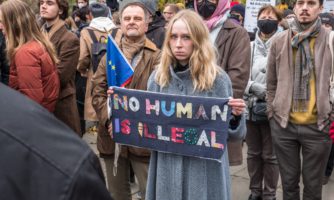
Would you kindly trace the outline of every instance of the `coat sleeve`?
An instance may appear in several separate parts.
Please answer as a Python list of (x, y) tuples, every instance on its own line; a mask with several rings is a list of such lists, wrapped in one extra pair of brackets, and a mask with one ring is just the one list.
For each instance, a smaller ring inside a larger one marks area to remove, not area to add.
[(156, 56), (154, 56), (155, 60), (154, 58), (154, 64), (153, 65), (155, 70), (161, 62), (161, 53), (160, 49), (157, 53), (156, 51)]
[(234, 98), (242, 98), (249, 79), (250, 67), (250, 59), (251, 53), (250, 42), (249, 37), (247, 33), (244, 29), (239, 29), (234, 37), (231, 51), (229, 55), (228, 61), (228, 65), (226, 71), (230, 78), (232, 82), (233, 94)]
[(105, 126), (108, 119), (108, 115), (107, 96), (107, 92), (108, 86), (107, 82), (106, 69), (106, 55), (104, 55), (101, 60), (99, 64), (98, 68), (92, 79), (93, 86), (92, 87), (92, 104), (97, 114), (100, 123), (104, 124)]
[(85, 155), (86, 158), (83, 160), (71, 182), (68, 196), (69, 197), (65, 199), (78, 200), (89, 199), (108, 200), (112, 200), (108, 190), (107, 190), (104, 177), (100, 163), (97, 157), (90, 150), (87, 156), (87, 151)]
[[(246, 131), (246, 127), (245, 116), (243, 113), (241, 116), (230, 120), (229, 129), (228, 128), (229, 141), (236, 141), (240, 140), (245, 137)], [(216, 93), (217, 97), (224, 98), (232, 97), (233, 95), (232, 86), (231, 81), (228, 75), (223, 71), (217, 78), (216, 82), (216, 88), (220, 88), (215, 90), (219, 93)]]
[(24, 50), (22, 51), (18, 51), (15, 56), (15, 63), (17, 71), (17, 79), (18, 89), (19, 91), (35, 101), (40, 104), (43, 102), (44, 96), (42, 81), (41, 67), (40, 63), (38, 56), (34, 54), (34, 52), (28, 50)]
[(156, 74), (156, 70), (154, 70), (151, 74), (148, 80), (147, 85), (147, 91), (156, 92), (160, 92), (160, 88), (158, 84), (156, 83), (155, 78)]
[(276, 64), (276, 48), (275, 50), (276, 44), (276, 40), (274, 40), (270, 48), (268, 56), (267, 69), (267, 91), (266, 95), (267, 109), (267, 114), (269, 119), (272, 118), (273, 114), (273, 101), (275, 97), (277, 85), (277, 81)]
[(76, 68), (78, 64), (79, 54), (80, 48), (79, 39), (73, 34), (71, 33), (68, 35), (72, 37), (68, 38), (67, 38), (63, 40), (59, 50), (59, 54), (58, 56), (59, 62), (57, 66), (58, 72), (60, 79), (61, 88), (65, 87), (70, 80), (75, 76)]
[(91, 64), (91, 56), (89, 48), (89, 41), (87, 41), (86, 34), (87, 30), (83, 29), (85, 30), (82, 30), (80, 40), (80, 53), (79, 60), (78, 64), (77, 69), (81, 74), (83, 76), (87, 76), (87, 72)]

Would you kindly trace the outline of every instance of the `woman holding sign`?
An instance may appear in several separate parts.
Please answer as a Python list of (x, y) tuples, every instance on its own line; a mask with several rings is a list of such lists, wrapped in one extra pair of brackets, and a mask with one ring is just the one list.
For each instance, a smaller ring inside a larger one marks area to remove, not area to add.
[[(214, 48), (209, 38), (209, 32), (199, 15), (192, 11), (188, 10), (184, 10), (177, 14), (170, 22), (167, 29), (165, 42), (163, 47), (161, 63), (156, 70), (150, 77), (148, 84), (148, 90), (158, 92), (180, 95), (227, 98), (232, 96), (232, 88), (230, 79), (224, 71), (216, 65), (216, 58)], [(146, 196), (146, 200), (164, 199), (183, 200), (227, 200), (232, 199), (230, 193), (230, 184), (228, 154), (225, 152), (220, 161), (209, 160), (198, 158), (158, 152), (153, 152), (151, 156), (147, 189)], [(229, 139), (242, 139), (245, 134), (245, 121), (243, 115), (245, 108), (245, 102), (241, 99), (236, 99), (230, 98), (229, 105), (232, 109), (232, 118), (230, 122), (229, 133)]]

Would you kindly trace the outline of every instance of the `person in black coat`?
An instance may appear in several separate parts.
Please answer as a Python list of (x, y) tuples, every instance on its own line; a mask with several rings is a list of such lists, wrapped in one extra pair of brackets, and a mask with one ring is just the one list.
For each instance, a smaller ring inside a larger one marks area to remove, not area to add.
[(95, 199), (104, 200), (111, 200), (112, 198), (106, 188), (103, 173), (97, 156), (93, 153), (88, 145), (83, 141), (69, 128), (41, 106), (19, 93), (0, 83), (0, 150), (1, 154), (0, 159), (0, 199), (21, 200), (56, 200), (60, 199), (67, 200), (91, 200)]
[(0, 82), (4, 83), (4, 84), (8, 85), (9, 77), (9, 65), (6, 56), (6, 44), (4, 35), (2, 31), (2, 29), (0, 29), (0, 74), (1, 74), (0, 78)]
[(136, 0), (139, 2), (143, 4), (151, 16), (149, 21), (148, 29), (146, 33), (146, 37), (152, 41), (159, 49), (161, 49), (165, 38), (165, 22), (164, 18), (158, 10), (157, 12), (157, 2), (152, 0)]

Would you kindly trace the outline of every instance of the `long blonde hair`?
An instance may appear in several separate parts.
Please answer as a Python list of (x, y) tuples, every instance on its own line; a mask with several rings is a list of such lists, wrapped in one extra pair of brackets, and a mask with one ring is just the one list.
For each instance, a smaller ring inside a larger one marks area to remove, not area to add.
[(7, 54), (8, 59), (11, 60), (13, 59), (17, 50), (24, 44), (32, 40), (36, 41), (42, 45), (48, 53), (55, 64), (58, 62), (57, 56), (52, 44), (47, 38), (40, 30), (37, 23), (35, 16), (33, 12), (26, 2), (19, 0), (8, 0), (1, 4), (0, 8), (1, 14), (0, 18), (5, 29), (6, 36)]
[(173, 17), (169, 24), (166, 32), (166, 36), (162, 50), (161, 63), (158, 67), (155, 79), (158, 84), (162, 87), (168, 86), (171, 76), (169, 68), (171, 65), (175, 67), (177, 60), (173, 55), (169, 43), (173, 26), (176, 21), (181, 20), (187, 25), (190, 36), (193, 43), (193, 51), (191, 56), (189, 60), (189, 64), (193, 85), (195, 90), (201, 91), (208, 90), (212, 88), (217, 75), (219, 70), (216, 63), (216, 52), (215, 48), (211, 42), (209, 38), (209, 32), (203, 21), (199, 15), (195, 12), (190, 10), (182, 10)]

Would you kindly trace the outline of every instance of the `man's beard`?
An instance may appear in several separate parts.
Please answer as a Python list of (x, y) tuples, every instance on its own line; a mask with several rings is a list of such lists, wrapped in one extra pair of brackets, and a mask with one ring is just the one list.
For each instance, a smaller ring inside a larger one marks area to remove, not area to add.
[(300, 22), (300, 24), (303, 30), (306, 30), (314, 24), (317, 20), (317, 17), (314, 21), (308, 22), (303, 22), (305, 23)]

